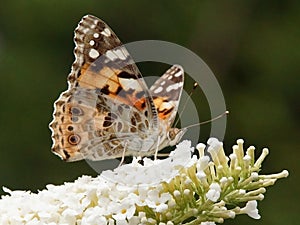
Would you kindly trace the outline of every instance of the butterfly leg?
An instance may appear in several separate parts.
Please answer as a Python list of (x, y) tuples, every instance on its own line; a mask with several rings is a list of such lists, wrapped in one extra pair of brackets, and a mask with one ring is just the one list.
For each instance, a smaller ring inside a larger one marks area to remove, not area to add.
[(171, 155), (168, 153), (158, 153), (157, 156), (160, 157), (169, 157)]
[(118, 166), (119, 167), (123, 164), (125, 157), (126, 150), (128, 142), (126, 140), (125, 144), (124, 149), (123, 151), (121, 160)]
[(154, 160), (158, 160), (157, 159), (159, 148), (160, 141), (160, 137), (159, 135), (157, 142), (156, 149), (154, 157)]

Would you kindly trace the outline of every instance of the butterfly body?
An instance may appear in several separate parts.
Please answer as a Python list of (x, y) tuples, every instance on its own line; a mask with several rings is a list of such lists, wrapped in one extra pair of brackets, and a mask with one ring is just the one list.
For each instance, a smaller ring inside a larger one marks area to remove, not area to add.
[(75, 31), (75, 61), (72, 66), (72, 70), (68, 77), (68, 90), (62, 93), (54, 105), (53, 121), (49, 125), (52, 132), (53, 145), (52, 151), (66, 161), (74, 161), (83, 159), (102, 160), (130, 155), (137, 156), (148, 156), (167, 146), (176, 144), (180, 139), (185, 131), (171, 127), (176, 115), (183, 86), (184, 73), (181, 66), (174, 65), (148, 89), (144, 80), (129, 54), (112, 30), (101, 20), (90, 15), (84, 16)]

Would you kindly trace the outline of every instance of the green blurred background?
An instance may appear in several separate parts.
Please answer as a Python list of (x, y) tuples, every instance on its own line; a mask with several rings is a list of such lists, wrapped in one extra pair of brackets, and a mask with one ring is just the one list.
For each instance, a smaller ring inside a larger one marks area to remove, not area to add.
[[(300, 100), (300, 1), (195, 1), (143, 1), (118, 1), (114, 0), (106, 1), (53, 0), (49, 1), (2, 0), (0, 8), (0, 95), (1, 99), (0, 122), (0, 185), (13, 189), (23, 189), (36, 191), (45, 187), (47, 183), (61, 184), (65, 181), (71, 181), (84, 174), (97, 175), (85, 162), (65, 163), (50, 152), (51, 142), (48, 124), (52, 120), (53, 103), (61, 92), (66, 89), (66, 79), (73, 61), (73, 31), (81, 17), (88, 13), (96, 15), (108, 23), (124, 43), (137, 40), (152, 39), (163, 40), (176, 43), (190, 49), (201, 57), (210, 67), (216, 76), (223, 91), (228, 109), (231, 113), (228, 118), (227, 131), (225, 138), (225, 145), (229, 151), (237, 138), (244, 138), (247, 146), (255, 145), (259, 154), (263, 147), (269, 147), (271, 153), (264, 164), (263, 173), (275, 173), (287, 168), (290, 173), (289, 179), (281, 180), (267, 192), (265, 200), (258, 205), (263, 219), (256, 221), (245, 216), (240, 216), (234, 220), (228, 220), (224, 224), (296, 224), (300, 210), (299, 203), (299, 181), (295, 180), (299, 172), (300, 146), (299, 142), (300, 132)], [(208, 119), (209, 110), (201, 91), (196, 91), (192, 99), (199, 103), (200, 120)], [(147, 75), (162, 74), (161, 65), (145, 63), (141, 65), (141, 72)], [(209, 126), (201, 128), (200, 141), (205, 142), (209, 134)], [(191, 89), (192, 82), (187, 80), (186, 89)]]

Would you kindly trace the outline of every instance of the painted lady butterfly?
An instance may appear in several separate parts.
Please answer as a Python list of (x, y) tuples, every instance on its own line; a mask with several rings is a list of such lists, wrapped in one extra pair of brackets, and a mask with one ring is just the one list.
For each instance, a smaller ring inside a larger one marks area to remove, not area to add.
[(112, 30), (101, 20), (91, 15), (87, 15), (82, 18), (75, 30), (74, 42), (76, 46), (74, 51), (75, 57), (71, 72), (68, 76), (68, 90), (62, 93), (54, 105), (53, 119), (49, 126), (52, 132), (52, 138), (53, 142), (52, 151), (66, 161), (74, 161), (83, 159), (100, 160), (108, 159), (131, 155), (136, 156), (150, 156), (165, 147), (177, 144), (184, 134), (185, 129), (172, 128), (182, 91), (183, 86), (184, 72), (181, 66), (174, 65), (148, 89), (144, 80), (129, 54)]

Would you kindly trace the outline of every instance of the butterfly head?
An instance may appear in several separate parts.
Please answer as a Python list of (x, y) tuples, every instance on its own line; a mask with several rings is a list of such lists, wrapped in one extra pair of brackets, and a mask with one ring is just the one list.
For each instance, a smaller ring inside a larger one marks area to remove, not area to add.
[(177, 144), (181, 139), (187, 130), (186, 128), (181, 129), (174, 127), (176, 128), (172, 128), (167, 132), (168, 144), (171, 146), (173, 146)]

